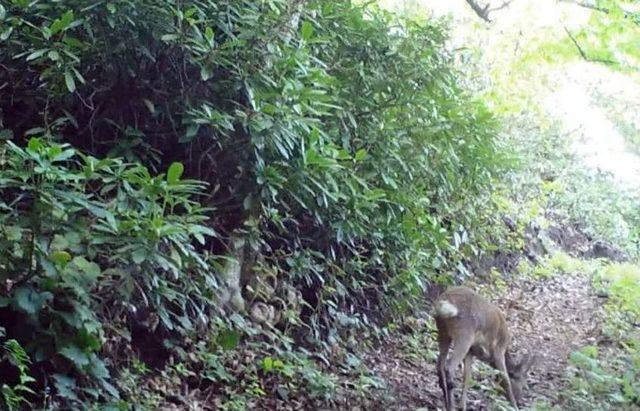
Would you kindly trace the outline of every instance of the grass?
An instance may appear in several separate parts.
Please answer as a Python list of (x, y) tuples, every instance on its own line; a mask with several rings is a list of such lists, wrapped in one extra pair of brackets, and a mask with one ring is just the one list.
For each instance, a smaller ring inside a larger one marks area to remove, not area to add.
[(601, 277), (601, 281), (608, 283), (610, 291), (616, 300), (622, 304), (622, 308), (631, 312), (636, 315), (640, 315), (640, 266), (632, 263), (623, 263), (621, 264), (612, 264), (604, 268)]

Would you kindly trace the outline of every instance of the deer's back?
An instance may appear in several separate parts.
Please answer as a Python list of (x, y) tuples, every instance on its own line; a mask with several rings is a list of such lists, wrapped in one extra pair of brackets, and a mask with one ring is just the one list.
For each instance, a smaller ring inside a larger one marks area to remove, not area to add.
[(472, 336), (480, 345), (486, 345), (487, 351), (497, 345), (504, 346), (508, 345), (510, 339), (504, 316), (499, 308), (467, 287), (452, 287), (443, 292), (437, 299), (434, 306), (435, 310), (434, 314), (439, 333), (447, 336), (455, 341), (462, 336)]

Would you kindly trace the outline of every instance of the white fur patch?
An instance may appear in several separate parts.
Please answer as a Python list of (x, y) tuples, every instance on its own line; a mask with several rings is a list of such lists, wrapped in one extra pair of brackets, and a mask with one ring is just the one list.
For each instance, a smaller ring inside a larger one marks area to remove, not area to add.
[(449, 318), (454, 317), (458, 315), (458, 308), (448, 300), (442, 300), (438, 301), (435, 307), (436, 315), (443, 318)]

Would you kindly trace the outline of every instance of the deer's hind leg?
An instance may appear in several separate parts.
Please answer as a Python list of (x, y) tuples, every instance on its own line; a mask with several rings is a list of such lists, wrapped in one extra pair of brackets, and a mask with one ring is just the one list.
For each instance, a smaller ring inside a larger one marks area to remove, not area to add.
[(471, 369), (473, 357), (469, 352), (464, 359), (463, 366), (464, 370), (463, 371), (463, 383), (461, 400), (462, 406), (462, 411), (466, 411), (467, 397), (467, 391), (469, 382), (471, 375)]
[[(463, 379), (462, 396), (461, 400), (462, 402), (462, 409), (467, 409), (466, 398), (466, 384), (468, 383), (469, 375), (467, 375), (468, 369), (470, 370), (471, 360), (467, 360), (467, 357), (471, 357), (470, 349), (473, 344), (473, 334), (469, 333), (456, 336), (456, 341), (446, 367), (448, 373), (453, 374), (464, 360), (465, 363)], [(469, 361), (469, 367), (467, 367), (467, 361)]]
[(449, 411), (453, 410), (453, 395), (452, 397), (453, 382), (446, 366), (446, 361), (451, 343), (451, 338), (439, 334), (438, 338), (439, 348), (439, 355), (437, 361), (438, 382), (443, 394), (445, 405), (445, 409)]

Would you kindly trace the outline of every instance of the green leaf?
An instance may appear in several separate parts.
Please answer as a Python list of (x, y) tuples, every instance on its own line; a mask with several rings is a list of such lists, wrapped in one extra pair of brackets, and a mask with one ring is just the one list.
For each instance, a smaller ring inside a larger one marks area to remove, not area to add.
[(70, 247), (69, 246), (69, 240), (65, 236), (58, 234), (57, 234), (53, 236), (53, 240), (51, 240), (51, 244), (49, 248), (54, 251), (61, 251), (65, 250)]
[(146, 259), (147, 253), (145, 249), (143, 248), (138, 248), (132, 252), (132, 258), (135, 264), (140, 264)]
[(71, 67), (71, 69), (73, 72), (77, 80), (81, 82), (79, 83), (85, 84), (86, 82), (86, 81), (82, 75), (75, 67)]
[(59, 353), (70, 360), (79, 368), (86, 366), (90, 364), (89, 358), (83, 350), (74, 345), (69, 345), (59, 350)]
[(150, 113), (153, 114), (155, 113), (155, 108), (154, 103), (147, 99), (143, 99), (143, 101)]
[(68, 71), (65, 71), (64, 76), (67, 89), (72, 93), (75, 92), (76, 88), (75, 81), (72, 74)]
[(77, 395), (74, 390), (76, 389), (76, 381), (72, 378), (62, 374), (53, 374), (54, 384), (56, 388), (56, 394), (61, 397), (64, 398), (77, 401), (79, 399)]
[(307, 41), (311, 39), (313, 35), (314, 32), (314, 28), (312, 24), (308, 21), (304, 21), (301, 26), (301, 35), (303, 40)]
[(181, 142), (191, 141), (197, 134), (200, 126), (196, 124), (191, 124), (187, 129), (185, 135), (181, 140)]
[(89, 369), (89, 373), (94, 377), (101, 380), (107, 379), (110, 375), (108, 370), (104, 362), (94, 354), (92, 354), (91, 362), (91, 366)]
[(55, 62), (60, 60), (60, 56), (58, 52), (55, 50), (50, 50), (48, 54), (49, 59)]
[(12, 26), (8, 28), (1, 33), (0, 34), (0, 41), (6, 41), (11, 35), (14, 29), (14, 27)]
[(50, 260), (56, 264), (63, 267), (67, 265), (67, 263), (71, 260), (71, 256), (68, 252), (64, 251), (54, 251), (50, 256)]
[(63, 161), (64, 161), (74, 156), (76, 153), (74, 149), (67, 149), (57, 154), (52, 158), (52, 162)]
[(49, 36), (52, 36), (60, 32), (65, 30), (70, 27), (74, 19), (74, 15), (73, 11), (69, 10), (59, 19), (54, 20), (53, 22), (49, 27)]
[(192, 7), (190, 8), (184, 12), (184, 18), (187, 19), (191, 18), (198, 10), (198, 8), (196, 7)]
[(212, 73), (207, 64), (203, 64), (201, 67), (200, 72), (201, 78), (203, 81), (207, 81), (208, 80), (212, 77)]
[(27, 146), (28, 150), (29, 150), (35, 153), (39, 151), (43, 146), (41, 139), (33, 137), (29, 139)]
[(69, 10), (62, 16), (61, 21), (63, 25), (64, 28), (67, 28), (73, 22), (74, 18), (74, 12), (71, 10)]
[(273, 368), (273, 364), (274, 362), (272, 358), (270, 357), (265, 357), (262, 362), (262, 367), (265, 373), (266, 373), (270, 372)]
[(361, 161), (367, 156), (367, 152), (365, 149), (361, 149), (357, 151), (355, 155), (355, 160), (357, 161)]
[(180, 37), (176, 34), (165, 34), (161, 36), (161, 40), (166, 42), (170, 42), (178, 39)]
[(174, 184), (178, 182), (184, 171), (184, 167), (182, 163), (178, 162), (173, 162), (170, 166), (167, 173), (167, 182), (170, 184)]
[(213, 45), (214, 36), (214, 32), (212, 28), (211, 27), (207, 27), (205, 31), (205, 37), (211, 46), (212, 45)]
[(79, 49), (83, 47), (83, 43), (77, 38), (67, 35), (62, 39), (63, 43), (64, 43), (72, 48)]
[(80, 256), (73, 259), (73, 263), (81, 270), (91, 278), (95, 279), (100, 276), (101, 270), (99, 266), (94, 262), (89, 261), (84, 257)]
[(243, 208), (246, 210), (251, 210), (252, 207), (254, 203), (253, 196), (251, 195), (249, 195), (245, 197), (243, 201)]
[(120, 395), (116, 387), (115, 387), (111, 384), (105, 379), (99, 379), (100, 383), (102, 387), (103, 388), (113, 397), (119, 400), (120, 396)]
[(9, 241), (13, 242), (17, 242), (21, 240), (23, 235), (22, 229), (20, 227), (16, 226), (5, 226), (4, 230), (5, 230), (6, 239)]
[(238, 331), (228, 329), (228, 330), (221, 331), (218, 335), (217, 340), (218, 344), (225, 350), (231, 350), (235, 348), (239, 345), (240, 339), (240, 335)]
[(1, 4), (0, 5), (0, 21), (4, 20), (6, 17), (6, 11), (5, 7)]
[(26, 57), (26, 61), (31, 61), (39, 58), (49, 51), (48, 49), (39, 49), (41, 50), (37, 50), (31, 53)]
[(48, 292), (39, 293), (27, 286), (22, 286), (15, 290), (13, 298), (15, 306), (19, 309), (30, 315), (34, 315), (38, 313), (47, 302), (53, 300), (53, 295)]

